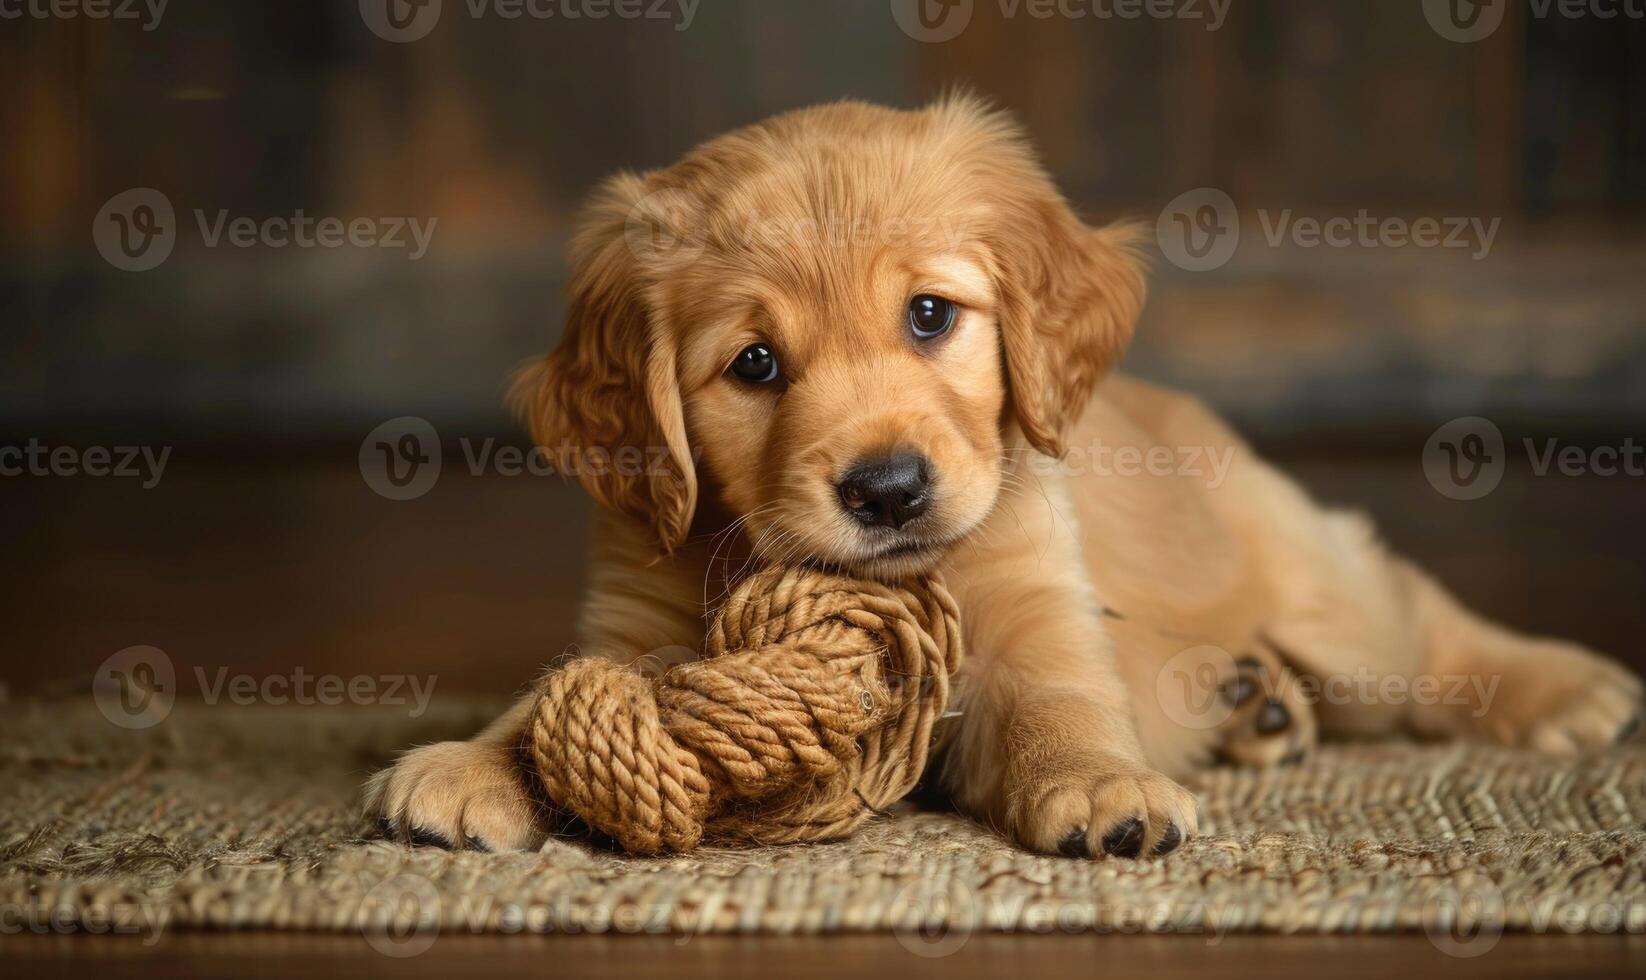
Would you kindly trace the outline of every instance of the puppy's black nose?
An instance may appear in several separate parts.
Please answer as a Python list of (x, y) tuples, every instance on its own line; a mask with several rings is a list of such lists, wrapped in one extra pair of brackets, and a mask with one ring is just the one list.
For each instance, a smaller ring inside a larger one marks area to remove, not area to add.
[(887, 458), (857, 465), (845, 474), (838, 484), (840, 497), (848, 512), (865, 525), (901, 528), (927, 511), (930, 503), (929, 463), (923, 457), (912, 454), (900, 454)]

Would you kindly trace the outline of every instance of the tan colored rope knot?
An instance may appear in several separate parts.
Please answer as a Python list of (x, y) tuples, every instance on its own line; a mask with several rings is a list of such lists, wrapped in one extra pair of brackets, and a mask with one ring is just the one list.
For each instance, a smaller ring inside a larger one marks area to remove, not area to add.
[(721, 843), (776, 843), (825, 840), (844, 836), (912, 790), (925, 765), (934, 725), (947, 706), (950, 677), (959, 665), (961, 640), (955, 604), (939, 578), (891, 586), (797, 568), (776, 567), (759, 572), (737, 586), (709, 631), (702, 660), (673, 667), (659, 679), (599, 657), (578, 659), (548, 674), (540, 686), (529, 737), (536, 768), (551, 800), (636, 855), (690, 850), (706, 837)]

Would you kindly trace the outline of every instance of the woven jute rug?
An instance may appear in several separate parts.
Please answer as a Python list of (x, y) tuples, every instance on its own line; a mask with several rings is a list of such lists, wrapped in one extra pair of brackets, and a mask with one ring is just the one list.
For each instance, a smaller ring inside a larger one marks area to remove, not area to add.
[(1332, 746), (1301, 766), (1270, 772), (1214, 770), (1192, 782), (1202, 801), (1203, 835), (1163, 861), (1088, 861), (1030, 856), (957, 816), (900, 810), (844, 842), (639, 860), (562, 839), (529, 856), (454, 853), (369, 839), (358, 813), (358, 788), (364, 776), (410, 744), (466, 735), (493, 716), (496, 705), (443, 706), (411, 720), (403, 709), (179, 706), (154, 727), (134, 732), (114, 726), (89, 704), (0, 704), (0, 909), (14, 928), (143, 933), (200, 927), (360, 931), (386, 952), (405, 956), (452, 932), (763, 932), (896, 931), (913, 948), (943, 951), (975, 931), (1082, 932), (1368, 931), (1426, 929), (1438, 943), (1467, 943), (1505, 931), (1646, 932), (1646, 748), (1631, 746), (1573, 763), (1478, 747), (1394, 745)]

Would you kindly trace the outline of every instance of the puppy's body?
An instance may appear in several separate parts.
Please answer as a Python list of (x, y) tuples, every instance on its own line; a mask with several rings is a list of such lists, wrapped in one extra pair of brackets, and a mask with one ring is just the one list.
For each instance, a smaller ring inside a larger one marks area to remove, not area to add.
[[(913, 114), (847, 104), (794, 113), (707, 144), (670, 171), (615, 179), (597, 199), (577, 248), (570, 320), (562, 347), (522, 379), (524, 407), (537, 435), (603, 504), (578, 639), (583, 653), (624, 659), (701, 644), (705, 621), (728, 576), (749, 561), (810, 559), (886, 577), (943, 567), (961, 608), (969, 654), (958, 689), (961, 717), (944, 752), (944, 781), (962, 807), (1033, 849), (1076, 855), (1165, 853), (1196, 829), (1194, 800), (1168, 777), (1222, 753), (1241, 761), (1276, 761), (1304, 747), (1316, 721), (1326, 733), (1374, 734), (1404, 728), (1563, 752), (1609, 743), (1638, 709), (1639, 685), (1627, 672), (1573, 645), (1523, 639), (1473, 617), (1421, 574), (1383, 552), (1362, 519), (1321, 510), (1193, 401), (1127, 379), (1098, 380), (1123, 347), (1143, 296), (1126, 229), (1088, 229), (1072, 216), (1007, 120), (963, 99)], [(474, 740), (420, 748), (372, 781), (369, 806), (398, 828), (499, 848), (532, 847), (545, 832), (517, 761), (527, 705), (523, 702)], [(1232, 746), (1248, 717), (1216, 702), (1247, 656), (1269, 666), (1263, 689), (1260, 739)], [(1407, 696), (1367, 696), (1363, 683), (1307, 709), (1295, 690), (1276, 691), (1283, 664), (1305, 678), (1395, 678)], [(588, 448), (661, 447), (669, 467), (643, 473), (587, 464)], [(1410, 697), (1423, 677), (1491, 679), (1450, 698)], [(632, 234), (637, 217), (694, 247), (658, 256)], [(793, 229), (839, 218), (871, 234), (795, 242)], [(928, 335), (913, 314), (922, 299), (954, 314)], [(659, 210), (659, 195), (689, 202), (686, 218)], [(881, 485), (900, 459), (902, 488), (888, 497)]]

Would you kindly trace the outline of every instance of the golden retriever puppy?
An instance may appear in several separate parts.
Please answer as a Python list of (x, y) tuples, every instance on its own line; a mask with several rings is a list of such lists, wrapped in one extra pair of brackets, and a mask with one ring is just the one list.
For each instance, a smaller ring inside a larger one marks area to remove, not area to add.
[[(630, 660), (663, 648), (697, 648), (724, 584), (750, 561), (814, 561), (866, 576), (906, 576), (941, 567), (961, 607), (967, 646), (954, 726), (942, 751), (941, 780), (959, 807), (1035, 851), (1088, 857), (1164, 855), (1197, 831), (1196, 801), (1170, 777), (1219, 756), (1250, 763), (1280, 762), (1306, 749), (1314, 733), (1373, 734), (1404, 729), (1564, 753), (1608, 745), (1636, 715), (1642, 688), (1627, 671), (1573, 644), (1522, 637), (1471, 615), (1428, 577), (1382, 550), (1363, 519), (1321, 509), (1193, 400), (1106, 374), (1125, 348), (1145, 295), (1132, 227), (1091, 228), (1075, 216), (1009, 118), (964, 97), (912, 112), (847, 102), (788, 113), (706, 143), (670, 169), (611, 178), (595, 195), (574, 246), (569, 316), (558, 348), (520, 377), (516, 394), (537, 441), (602, 504), (578, 638), (581, 653)], [(417, 748), (370, 782), (368, 810), (407, 837), (497, 849), (535, 848), (548, 832), (520, 757), (526, 701), (470, 741)], [(1198, 452), (1204, 466), (1102, 466), (1095, 450), (1157, 463)]]

